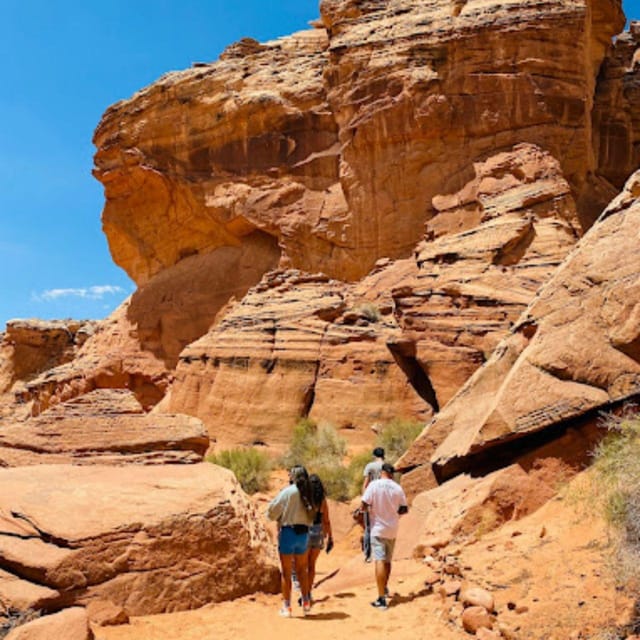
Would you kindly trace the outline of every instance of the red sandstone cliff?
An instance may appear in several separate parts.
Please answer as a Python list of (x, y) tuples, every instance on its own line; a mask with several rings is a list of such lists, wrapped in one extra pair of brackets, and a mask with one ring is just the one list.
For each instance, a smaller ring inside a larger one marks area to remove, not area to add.
[[(526, 493), (543, 486), (520, 515), (533, 511), (555, 491), (545, 475), (574, 475), (596, 437), (593, 413), (639, 395), (637, 221), (638, 173), (640, 128), (637, 25), (615, 39), (625, 20), (616, 0), (514, 2), (323, 0), (316, 28), (263, 44), (247, 38), (229, 47), (216, 62), (167, 75), (106, 111), (95, 133), (95, 175), (105, 186), (104, 228), (114, 260), (137, 282), (138, 290), (110, 318), (97, 324), (12, 322), (0, 339), (0, 466), (56, 464), (37, 473), (43, 487), (71, 473), (90, 488), (92, 472), (69, 471), (60, 464), (92, 464), (107, 484), (148, 480), (136, 470), (139, 464), (197, 463), (210, 440), (219, 446), (265, 444), (277, 451), (285, 446), (300, 415), (336, 425), (355, 448), (369, 445), (372, 426), (398, 417), (422, 420), (428, 426), (401, 461), (412, 494), (469, 469), (479, 473), (518, 462), (471, 492), (479, 501), (497, 485), (510, 487), (513, 505), (522, 502), (510, 478)], [(58, 602), (63, 582), (48, 580), (43, 592), (21, 582), (28, 572), (59, 570), (46, 532), (30, 531), (28, 544), (15, 543), (12, 519), (0, 557), (21, 575), (0, 575), (0, 592), (17, 581), (38, 601)], [(254, 566), (273, 570), (260, 527), (239, 523), (250, 509), (240, 499), (236, 515), (217, 508), (197, 515), (205, 526), (228, 517), (242, 536), (257, 541)], [(187, 496), (204, 476), (212, 486), (222, 483), (221, 506), (236, 487), (197, 465), (169, 474)], [(118, 567), (91, 584), (120, 602), (129, 596), (110, 582), (139, 580)], [(186, 516), (160, 491), (162, 512), (185, 528), (175, 540), (200, 540)], [(171, 596), (150, 606), (143, 587), (134, 590), (134, 611), (172, 609)], [(153, 542), (154, 555), (141, 557), (156, 568), (175, 552)], [(43, 567), (24, 564), (32, 546), (48, 549)], [(462, 477), (441, 491), (459, 501), (469, 483)], [(28, 494), (31, 475), (6, 472)], [(164, 591), (171, 591), (177, 574), (159, 572)], [(232, 579), (218, 598), (246, 592)], [(202, 579), (211, 587), (225, 562)], [(74, 583), (74, 601), (85, 602), (81, 584)], [(202, 604), (186, 594), (177, 607)], [(144, 531), (163, 534), (152, 517)], [(47, 511), (55, 536), (59, 522)], [(120, 524), (133, 532), (126, 512)], [(73, 544), (87, 541), (76, 531)]]

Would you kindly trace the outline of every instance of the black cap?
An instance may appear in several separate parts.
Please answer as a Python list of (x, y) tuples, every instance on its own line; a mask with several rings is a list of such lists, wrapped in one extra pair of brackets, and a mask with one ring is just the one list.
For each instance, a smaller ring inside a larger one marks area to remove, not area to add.
[(388, 473), (386, 474), (392, 475), (396, 472), (393, 465), (385, 462), (382, 466), (381, 469), (382, 471)]

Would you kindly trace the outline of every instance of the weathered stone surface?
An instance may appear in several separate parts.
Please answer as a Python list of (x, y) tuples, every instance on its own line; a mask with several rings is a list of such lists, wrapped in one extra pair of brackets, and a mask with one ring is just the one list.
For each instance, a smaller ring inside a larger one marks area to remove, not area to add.
[(181, 466), (124, 467), (49, 465), (0, 470), (3, 491), (0, 497), (0, 564), (15, 575), (60, 592), (62, 596), (53, 606), (88, 603), (94, 599), (106, 599), (126, 609), (131, 615), (192, 608), (261, 590), (276, 591), (279, 583), (274, 550), (255, 510), (230, 472), (210, 464)]
[(170, 462), (192, 463), (201, 461), (209, 443), (203, 424), (196, 418), (184, 415), (145, 413), (132, 392), (128, 390), (100, 389), (56, 405), (38, 416), (0, 429), (0, 466), (9, 466), (55, 463), (98, 464), (123, 464), (127, 463), (158, 464)]
[(55, 639), (66, 640), (92, 640), (94, 636), (89, 627), (86, 611), (83, 607), (72, 607), (55, 614), (42, 617), (27, 623), (16, 628), (9, 633), (6, 640), (51, 640)]
[(0, 337), (0, 393), (6, 393), (18, 381), (27, 381), (42, 372), (70, 361), (76, 356), (78, 350), (94, 332), (98, 323), (94, 321), (47, 321), (30, 319), (28, 320), (12, 320), (7, 323), (6, 330)]
[(474, 165), (475, 176), (457, 193), (436, 196), (433, 201), (438, 213), (427, 225), (426, 239), (416, 249), (417, 271), (404, 279), (392, 292), (396, 316), (403, 331), (403, 340), (413, 344), (417, 359), (434, 389), (437, 408), (442, 408), (470, 376), (488, 357), (534, 296), (573, 247), (580, 233), (575, 204), (557, 161), (534, 145), (521, 144), (506, 152), (500, 153)]
[[(326, 55), (326, 31), (317, 28), (264, 44), (231, 47), (217, 63), (167, 75), (129, 100), (114, 104), (105, 114), (93, 138), (97, 147), (95, 175), (104, 183), (107, 201), (102, 218), (114, 260), (141, 286), (154, 275), (191, 255), (211, 253), (223, 247), (253, 246), (263, 232), (277, 240), (284, 255), (296, 260), (296, 265), (311, 271), (337, 263), (348, 254), (340, 247), (346, 244), (343, 220), (347, 210), (338, 180), (338, 153), (336, 125), (327, 104), (322, 76)], [(212, 257), (210, 268), (229, 263), (223, 251), (220, 258)], [(226, 284), (231, 293), (236, 286), (233, 280)]]
[(599, 74), (595, 97), (593, 117), (594, 146), (598, 167), (598, 173), (603, 176), (618, 189), (622, 189), (627, 178), (636, 170), (640, 163), (640, 69), (638, 65), (640, 38), (640, 23), (632, 22), (628, 30), (615, 39), (610, 53), (605, 59)]
[(387, 345), (398, 336), (398, 328), (392, 315), (388, 290), (386, 308), (360, 296), (361, 290), (323, 276), (289, 271), (270, 273), (205, 336), (183, 351), (170, 394), (159, 409), (197, 415), (207, 425), (211, 439), (224, 445), (265, 443), (282, 446), (289, 444), (294, 423), (303, 415), (342, 428), (352, 444), (364, 444), (371, 440), (370, 426), (399, 417), (430, 417), (432, 407), (414, 388)]
[[(408, 466), (424, 465), (432, 455), (436, 465), (446, 474), (464, 468), (464, 458), (494, 445), (535, 432), (631, 397), (640, 391), (640, 355), (637, 325), (640, 290), (640, 265), (637, 249), (637, 229), (640, 222), (640, 174), (636, 173), (594, 226), (539, 293), (485, 366), (476, 372), (458, 394), (425, 430), (402, 460)], [(433, 454), (433, 433), (443, 442)]]
[[(590, 115), (597, 72), (612, 37), (622, 30), (624, 20), (620, 4), (609, 0), (571, 3), (560, 0), (542, 3), (466, 2), (403, 0), (391, 3), (374, 0), (322, 0), (321, 14), (329, 35), (329, 63), (325, 73), (329, 101), (338, 124), (341, 147), (340, 178), (356, 225), (359, 221), (385, 254), (411, 249), (421, 236), (421, 225), (434, 214), (429, 204), (437, 193), (457, 191), (464, 183), (472, 161), (523, 141), (539, 145), (558, 159), (573, 188), (579, 193), (590, 191), (587, 176), (595, 167), (591, 145)], [(388, 220), (403, 220), (401, 228), (388, 224)]]
[(94, 333), (84, 344), (73, 361), (50, 369), (26, 383), (22, 389), (15, 391), (16, 400), (22, 408), (28, 408), (32, 415), (36, 416), (50, 407), (97, 389), (128, 389), (133, 392), (145, 410), (152, 408), (164, 395), (172, 377), (163, 359), (142, 348), (135, 319), (130, 317), (131, 300), (127, 300), (108, 318), (100, 322)]
[(413, 533), (412, 542), (415, 546), (417, 555), (422, 555), (422, 549), (445, 547), (453, 541), (461, 542), (468, 541), (498, 528), (507, 521), (519, 519), (535, 511), (549, 500), (555, 493), (555, 489), (534, 474), (528, 474), (518, 465), (513, 465), (481, 478), (475, 478), (462, 474), (433, 489), (421, 493), (413, 499), (412, 511), (422, 517)]

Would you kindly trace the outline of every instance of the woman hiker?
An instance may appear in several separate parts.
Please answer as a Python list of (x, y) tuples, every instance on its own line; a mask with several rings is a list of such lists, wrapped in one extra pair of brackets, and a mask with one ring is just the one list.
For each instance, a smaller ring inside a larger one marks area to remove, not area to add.
[(289, 473), (290, 484), (282, 490), (270, 503), (267, 510), (267, 517), (278, 522), (278, 548), (281, 566), (281, 584), (283, 599), (283, 605), (279, 613), (284, 617), (292, 617), (291, 600), (291, 585), (292, 569), (294, 565), (301, 589), (303, 615), (307, 615), (311, 608), (308, 575), (308, 548), (309, 528), (313, 521), (320, 504), (314, 505), (310, 481), (306, 469), (302, 466), (294, 466)]

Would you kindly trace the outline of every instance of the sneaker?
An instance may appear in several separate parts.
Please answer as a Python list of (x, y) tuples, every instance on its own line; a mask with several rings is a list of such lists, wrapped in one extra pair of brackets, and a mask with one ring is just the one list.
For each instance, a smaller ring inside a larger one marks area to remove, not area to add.
[(284, 604), (280, 610), (279, 609), (279, 614), (281, 617), (290, 618), (292, 617), (292, 608), (285, 605)]
[(310, 601), (305, 601), (307, 602), (303, 602), (302, 607), (303, 615), (306, 616), (311, 613), (311, 608), (312, 606)]
[(378, 597), (375, 601), (371, 602), (371, 606), (372, 606), (377, 609), (382, 610), (387, 610), (387, 605), (385, 597)]

